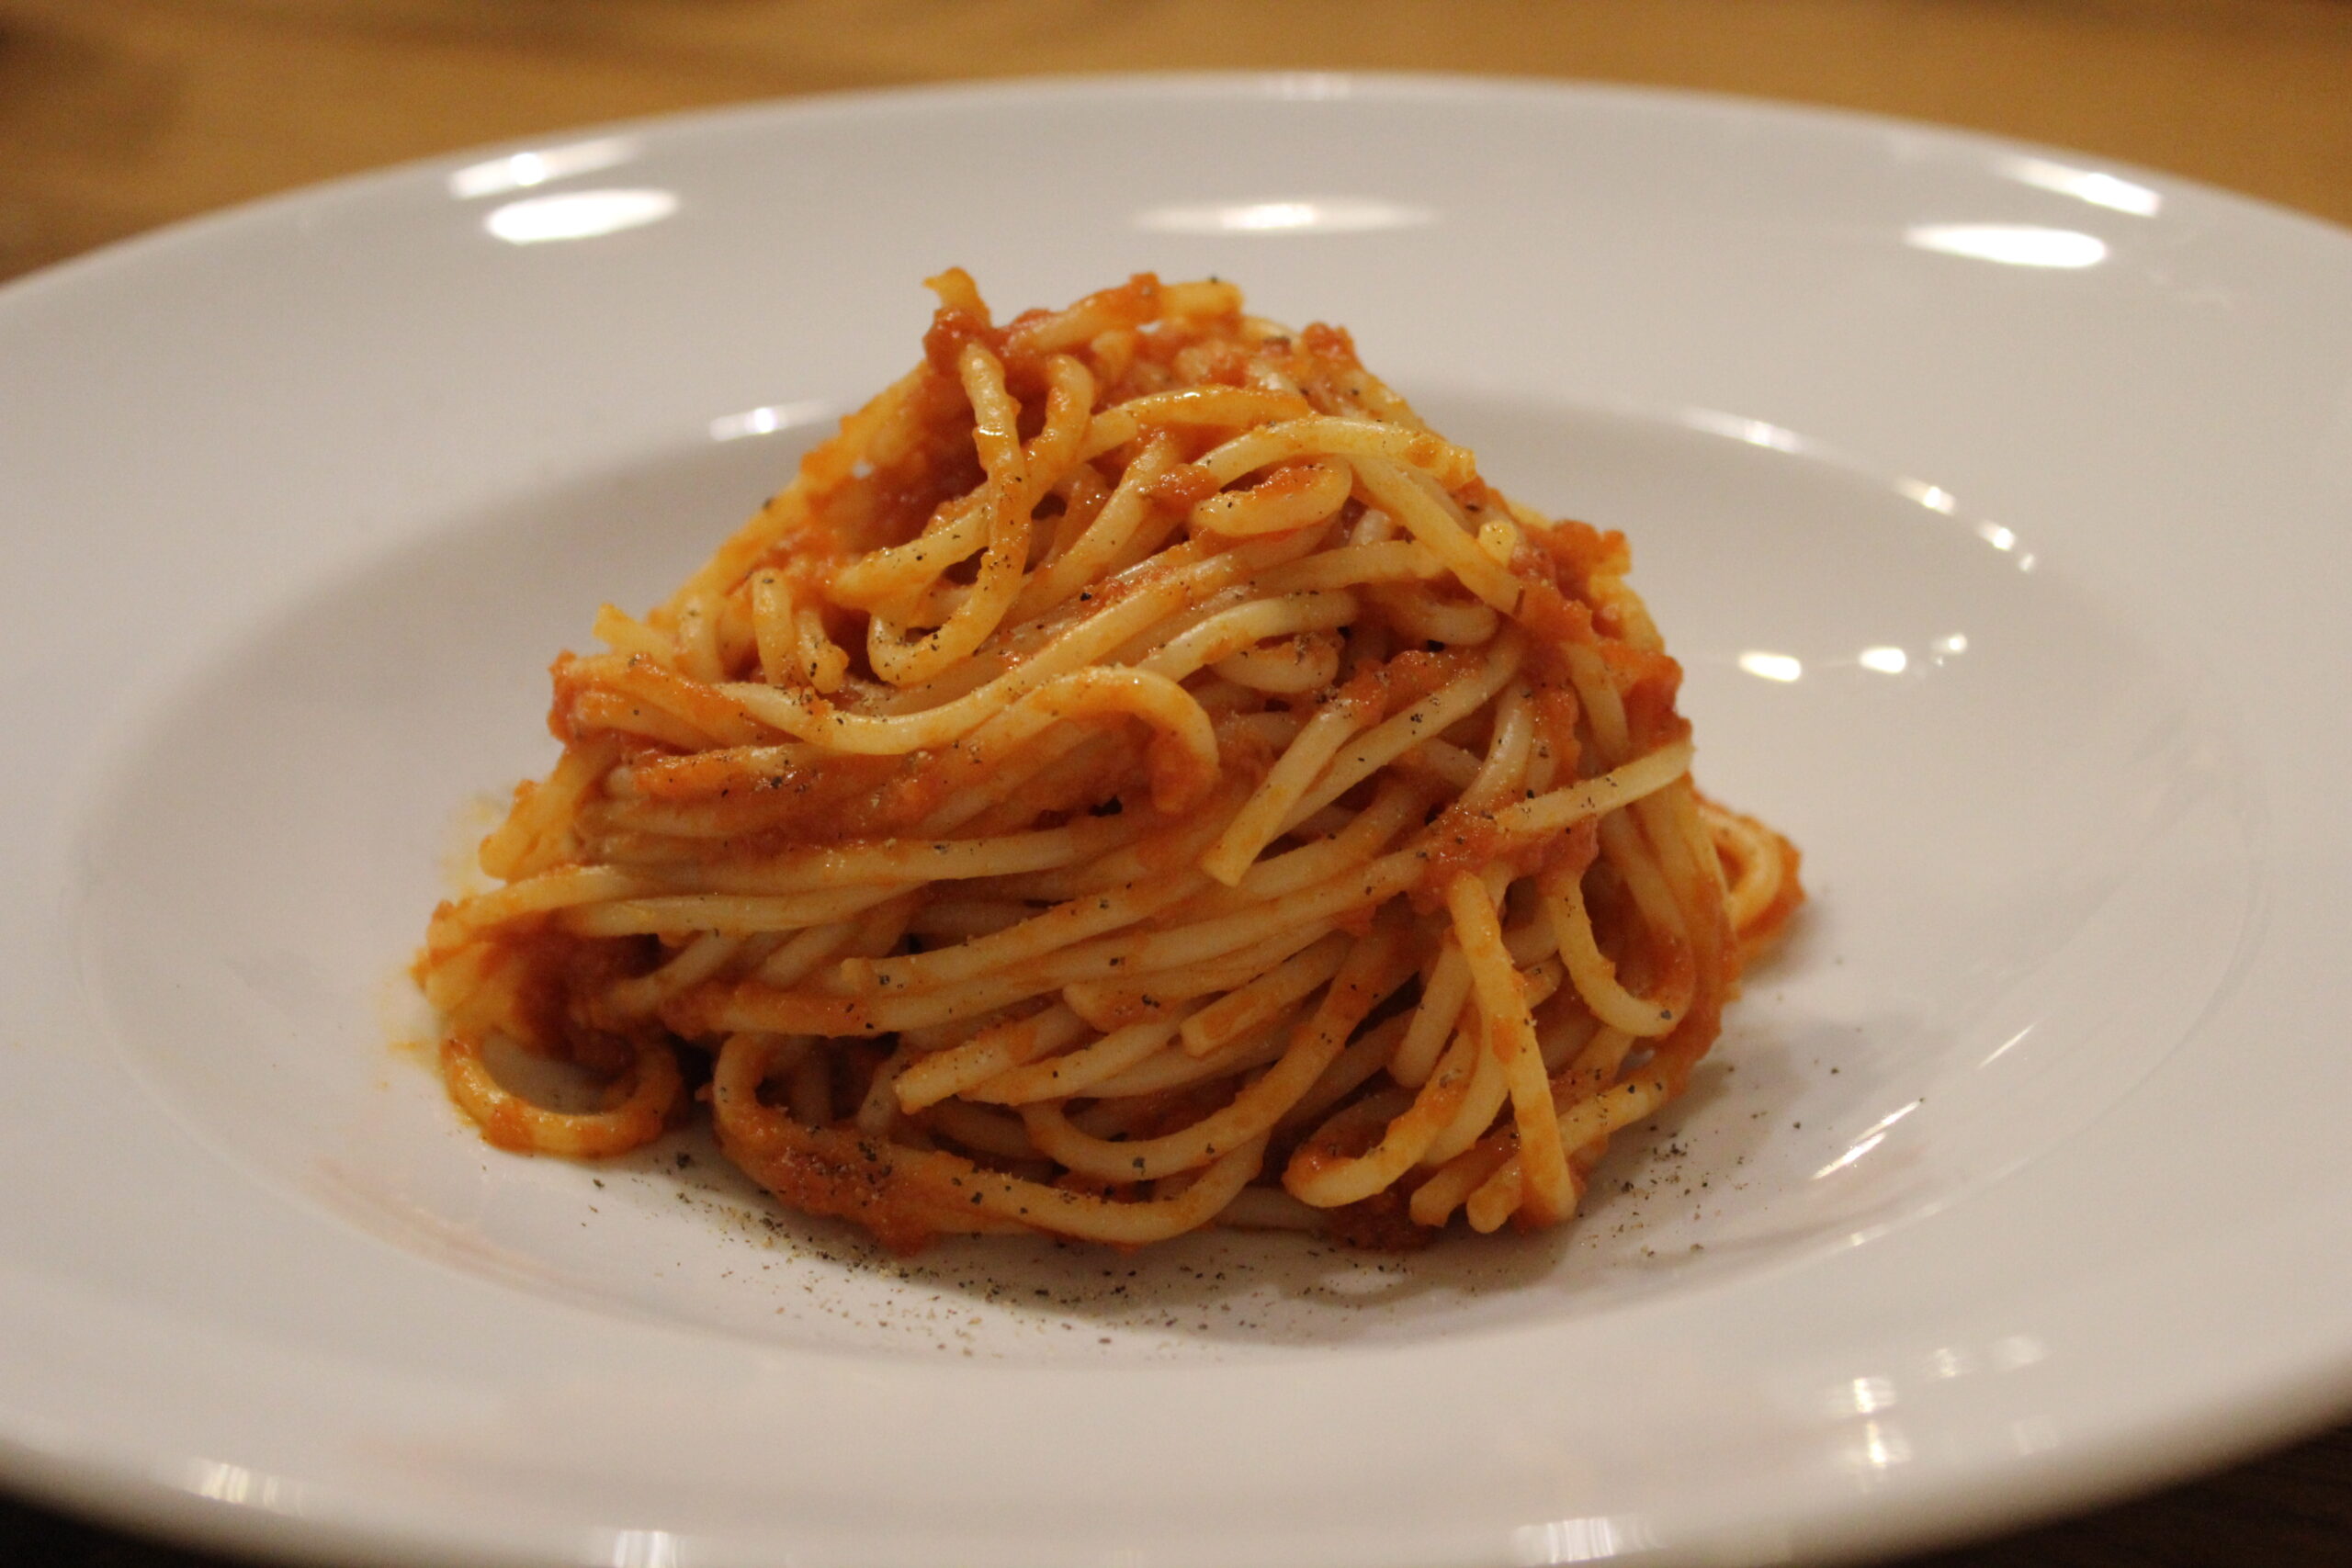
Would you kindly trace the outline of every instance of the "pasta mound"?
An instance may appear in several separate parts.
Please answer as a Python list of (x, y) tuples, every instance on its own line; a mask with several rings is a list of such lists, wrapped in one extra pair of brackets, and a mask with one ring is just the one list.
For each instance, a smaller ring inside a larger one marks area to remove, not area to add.
[[(966, 274), (947, 272), (920, 363), (803, 459), (797, 479), (643, 620), (605, 605), (594, 627), (607, 651), (557, 660), (551, 723), (563, 754), (481, 847), (495, 889), (437, 908), (418, 972), (445, 1024), (442, 1061), (452, 1095), (501, 1147), (599, 1157), (646, 1144), (704, 1102), (726, 1155), (786, 1205), (855, 1221), (900, 1251), (953, 1233), (1043, 1233), (1134, 1246), (1216, 1224), (1319, 1229), (1364, 1246), (1414, 1246), (1461, 1216), (1476, 1233), (1567, 1219), (1611, 1137), (1678, 1095), (1713, 1041), (1741, 967), (1802, 901), (1792, 846), (1695, 792), (1676, 665), (1631, 588), (1623, 537), (1519, 506), (1361, 364), (1345, 331), (1255, 319), (1229, 283), (1129, 283), (999, 325)], [(565, 1111), (515, 1093), (493, 1065), (511, 1049), (574, 1065), (601, 1087), (593, 1109)]]

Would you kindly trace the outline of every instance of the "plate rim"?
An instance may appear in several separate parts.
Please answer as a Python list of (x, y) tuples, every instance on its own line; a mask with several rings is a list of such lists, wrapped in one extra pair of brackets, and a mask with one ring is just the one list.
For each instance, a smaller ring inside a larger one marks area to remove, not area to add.
[(653, 134), (668, 137), (721, 133), (731, 127), (920, 107), (979, 107), (1028, 99), (1138, 94), (1183, 97), (1295, 97), (1280, 90), (1283, 83), (1325, 82), (1398, 98), (1439, 99), (1455, 96), (1618, 100), (1631, 107), (1697, 109), (1880, 133), (1920, 134), (1992, 152), (2069, 157), (2340, 239), (2352, 241), (2352, 224), (2194, 176), (2109, 154), (1962, 125), (1838, 105), (1722, 90), (1598, 78), (1511, 76), (1446, 70), (1203, 70), (1046, 73), (835, 88), (582, 122), (370, 166), (166, 220), (0, 282), (0, 309), (14, 308), (17, 295), (205, 237), (210, 231), (254, 224), (309, 206), (363, 197), (407, 181), (565, 141)]

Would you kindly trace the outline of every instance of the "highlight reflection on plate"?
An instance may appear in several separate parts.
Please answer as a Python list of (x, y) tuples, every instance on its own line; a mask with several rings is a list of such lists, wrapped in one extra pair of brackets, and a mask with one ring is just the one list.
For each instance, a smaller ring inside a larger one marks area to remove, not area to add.
[[(2326, 601), (2352, 536), (2345, 236), (2137, 173), (1901, 126), (1647, 95), (1319, 77), (1010, 88), (854, 99), (572, 138), (315, 194), (118, 252), (0, 295), (0, 489), (13, 523), (0, 575), (12, 687), (2, 903), (0, 1333), (45, 1350), (0, 1375), (0, 1427), (16, 1483), (226, 1545), (514, 1562), (1442, 1562), (1752, 1560), (1903, 1545), (2148, 1480), (2328, 1413), (2352, 1386), (2352, 1339), (2335, 1311), (2352, 1263), (2340, 987), (2346, 829), (2326, 786), (2352, 758), (2328, 676), (2352, 651)], [(1638, 585), (1686, 668), (1702, 784), (1789, 829), (1815, 898), (1788, 951), (1755, 976), (1695, 1092), (1612, 1156), (1573, 1231), (1379, 1258), (1275, 1237), (1210, 1235), (1133, 1257), (1043, 1244), (944, 1246), (907, 1265), (765, 1203), (692, 1133), (597, 1169), (489, 1150), (392, 1038), (422, 1026), (400, 980), (471, 801), (544, 764), (545, 665), (605, 601), (649, 603), (773, 489), (830, 420), (898, 373), (925, 310), (919, 277), (956, 262), (1008, 303), (1064, 298), (1139, 268), (1234, 276), (1269, 315), (1330, 320), (1513, 494), (1629, 534)]]

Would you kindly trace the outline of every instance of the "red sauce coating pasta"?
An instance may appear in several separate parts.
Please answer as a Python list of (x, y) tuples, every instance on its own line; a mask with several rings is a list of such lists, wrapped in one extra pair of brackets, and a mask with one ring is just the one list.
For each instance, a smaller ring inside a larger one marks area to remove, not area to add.
[[(1000, 325), (967, 276), (947, 272), (918, 365), (804, 459), (798, 477), (650, 615), (600, 615), (606, 651), (559, 659), (550, 726), (565, 752), (482, 847), (496, 889), (436, 909), (418, 973), (445, 1022), (451, 1091), (501, 1146), (597, 1156), (656, 1136), (701, 1098), (730, 1157), (787, 1205), (855, 1222), (900, 1250), (956, 1232), (1044, 1232), (1131, 1247), (1216, 1222), (1319, 1228), (1362, 1246), (1413, 1246), (1462, 1217), (1474, 1232), (1566, 1220), (1611, 1135), (1678, 1094), (1713, 1040), (1740, 970), (1803, 901), (1792, 845), (1694, 792), (1678, 667), (1629, 586), (1623, 538), (1518, 507), (1360, 362), (1347, 333), (1250, 317), (1232, 285), (1135, 279)], [(484, 1049), (497, 1037), (610, 1079), (601, 1108), (568, 1112), (531, 1104), (498, 1080)]]

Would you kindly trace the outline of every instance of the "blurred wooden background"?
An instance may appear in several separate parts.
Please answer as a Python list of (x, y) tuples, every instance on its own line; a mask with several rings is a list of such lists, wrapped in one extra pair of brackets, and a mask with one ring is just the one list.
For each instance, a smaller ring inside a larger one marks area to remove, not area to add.
[[(2352, 0), (0, 0), (0, 281), (189, 215), (350, 172), (560, 128), (740, 100), (971, 77), (1102, 71), (1233, 68), (1414, 69), (1656, 84), (1858, 108), (2045, 141), (2177, 173), (2352, 225)], [(2352, 1427), (2218, 1476), (2010, 1539), (1916, 1560), (1911, 1568), (2085, 1568), (2094, 1565), (2246, 1564), (2287, 1568), (2352, 1563)], [(0, 1499), (0, 1561), (66, 1568), (187, 1568), (208, 1561)]]

